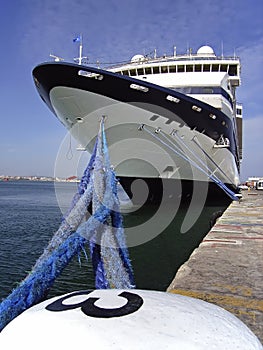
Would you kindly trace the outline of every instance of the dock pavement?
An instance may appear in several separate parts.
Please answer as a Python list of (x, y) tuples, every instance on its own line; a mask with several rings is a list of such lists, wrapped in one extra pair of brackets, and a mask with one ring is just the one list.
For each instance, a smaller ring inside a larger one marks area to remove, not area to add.
[(222, 307), (235, 315), (245, 323), (258, 337), (263, 344), (263, 191), (250, 190), (252, 191), (242, 191), (243, 198), (239, 201), (232, 202), (223, 214), (217, 221), (198, 247), (194, 251), (187, 262), (182, 265), (167, 290), (168, 292), (180, 294), (197, 298), (210, 302)]

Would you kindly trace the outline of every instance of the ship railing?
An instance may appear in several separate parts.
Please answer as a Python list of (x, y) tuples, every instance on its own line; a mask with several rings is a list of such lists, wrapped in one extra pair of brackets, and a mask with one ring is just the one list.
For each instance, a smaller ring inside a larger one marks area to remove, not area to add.
[(130, 66), (140, 66), (146, 64), (158, 63), (160, 62), (162, 63), (176, 61), (190, 61), (188, 60), (196, 61), (200, 61), (202, 60), (207, 61), (211, 60), (215, 61), (219, 60), (220, 61), (239, 61), (239, 57), (237, 56), (215, 56), (213, 55), (203, 56), (196, 54), (193, 54), (189, 55), (164, 56), (162, 56), (155, 58), (145, 56), (145, 58), (139, 61), (123, 61), (122, 63), (114, 64), (115, 63), (107, 65), (107, 69), (116, 69), (121, 67)]

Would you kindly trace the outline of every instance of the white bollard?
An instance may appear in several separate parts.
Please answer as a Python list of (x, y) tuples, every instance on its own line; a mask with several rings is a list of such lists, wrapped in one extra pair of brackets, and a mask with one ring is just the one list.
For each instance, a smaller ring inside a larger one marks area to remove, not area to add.
[(5, 350), (12, 349), (42, 350), (51, 349), (61, 349), (65, 350), (82, 349), (102, 350), (114, 349), (137, 350), (157, 349), (190, 350), (210, 349), (217, 350), (227, 349), (232, 350), (258, 350), (263, 348), (256, 336), (250, 331), (248, 327), (232, 314), (217, 306), (194, 298), (163, 292), (138, 290), (101, 290), (73, 292), (60, 297), (56, 297), (45, 301), (28, 309), (6, 326), (0, 334), (0, 348)]

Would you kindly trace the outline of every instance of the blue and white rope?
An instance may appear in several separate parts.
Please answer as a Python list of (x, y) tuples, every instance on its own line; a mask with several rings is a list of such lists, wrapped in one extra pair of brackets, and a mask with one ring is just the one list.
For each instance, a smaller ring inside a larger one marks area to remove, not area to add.
[[(19, 285), (0, 305), (0, 331), (11, 321), (25, 310), (45, 298), (55, 280), (76, 254), (85, 249), (85, 244), (89, 243), (91, 258), (94, 270), (96, 288), (135, 288), (132, 268), (126, 245), (121, 214), (119, 208), (119, 203), (117, 195), (117, 181), (110, 164), (104, 127), (104, 119), (102, 119), (98, 136), (88, 165), (85, 170), (78, 189), (78, 193), (74, 196), (69, 210), (63, 218), (60, 226), (44, 251), (28, 275)], [(94, 211), (87, 221), (82, 222), (91, 203)]]

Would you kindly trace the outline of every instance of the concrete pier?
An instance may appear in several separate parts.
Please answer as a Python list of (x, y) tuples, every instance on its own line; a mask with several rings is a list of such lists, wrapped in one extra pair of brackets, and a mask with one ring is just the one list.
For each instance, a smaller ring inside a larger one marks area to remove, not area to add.
[(167, 291), (197, 298), (216, 304), (231, 312), (244, 322), (258, 337), (263, 344), (263, 191), (242, 191), (243, 197), (239, 202), (232, 202), (201, 243), (194, 251), (187, 262), (181, 266)]

